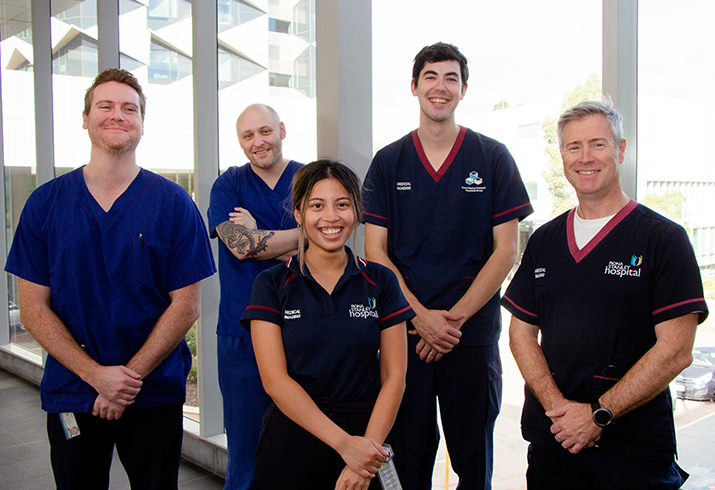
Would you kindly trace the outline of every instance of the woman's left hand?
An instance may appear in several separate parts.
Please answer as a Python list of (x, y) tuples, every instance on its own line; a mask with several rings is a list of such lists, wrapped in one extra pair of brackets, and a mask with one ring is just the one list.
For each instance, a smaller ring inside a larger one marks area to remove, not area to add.
[(365, 490), (369, 487), (371, 479), (360, 476), (348, 466), (345, 466), (341, 473), (341, 474), (335, 485), (335, 490)]

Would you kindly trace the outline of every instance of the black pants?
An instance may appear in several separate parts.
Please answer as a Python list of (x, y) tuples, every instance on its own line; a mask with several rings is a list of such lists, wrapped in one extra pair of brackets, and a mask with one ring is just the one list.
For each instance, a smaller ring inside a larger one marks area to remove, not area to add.
[[(258, 443), (256, 465), (258, 490), (322, 490), (333, 490), (336, 482), (346, 464), (337, 452), (287, 417), (275, 405), (271, 405), (264, 416), (262, 428)], [(320, 409), (334, 422), (349, 434), (362, 436), (365, 432), (375, 401), (340, 401), (338, 402), (317, 402)], [(377, 477), (371, 481), (370, 490), (379, 489), (380, 485)]]
[(88, 413), (75, 413), (80, 435), (71, 439), (65, 438), (59, 414), (48, 412), (47, 427), (51, 450), (51, 461), (58, 490), (100, 489), (109, 487), (109, 477), (114, 445), (129, 478), (132, 490), (177, 490), (183, 431), (182, 402), (155, 408), (125, 411), (120, 419), (110, 421)]
[(528, 490), (600, 490), (604, 489), (615, 490), (644, 490), (653, 489), (664, 490), (681, 488), (688, 476), (674, 461), (648, 461), (624, 456), (611, 450), (597, 447), (585, 449), (574, 455), (562, 448), (547, 448), (530, 444), (528, 456), (527, 484)]

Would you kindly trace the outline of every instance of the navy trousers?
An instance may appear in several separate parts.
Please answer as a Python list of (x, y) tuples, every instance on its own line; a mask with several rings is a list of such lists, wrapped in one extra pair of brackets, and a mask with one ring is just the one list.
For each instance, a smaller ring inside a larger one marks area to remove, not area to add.
[(403, 488), (411, 490), (429, 490), (432, 486), (432, 474), (439, 441), (436, 401), (438, 397), (442, 424), (453, 469), (459, 477), (459, 489), (479, 490), (490, 489), (493, 469), (493, 436), (495, 421), (501, 407), (502, 371), (498, 345), (482, 346), (467, 346), (459, 345), (437, 362), (424, 363), (414, 351), (420, 337), (409, 335), (407, 383), (405, 394), (393, 430), (394, 440), (395, 466)]
[(59, 414), (47, 413), (47, 427), (51, 450), (51, 462), (58, 490), (97, 489), (108, 489), (111, 462), (115, 445), (120, 460), (126, 471), (132, 490), (177, 490), (183, 431), (183, 402), (148, 409), (125, 410), (120, 419), (110, 421), (88, 413), (74, 414), (81, 434), (71, 439), (65, 438)]

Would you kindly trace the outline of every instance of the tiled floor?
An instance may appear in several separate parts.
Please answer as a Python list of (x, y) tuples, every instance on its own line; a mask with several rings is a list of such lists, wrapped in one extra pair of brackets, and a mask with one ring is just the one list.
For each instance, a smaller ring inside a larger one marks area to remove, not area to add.
[[(39, 391), (38, 387), (1, 369), (0, 370), (0, 490), (48, 490), (55, 487), (49, 459), (49, 446), (46, 433), (46, 414), (40, 409)], [(186, 461), (182, 461), (179, 477), (179, 490), (221, 490), (225, 480)], [(128, 490), (130, 486), (125, 473), (115, 454), (115, 460), (112, 467), (110, 490)]]

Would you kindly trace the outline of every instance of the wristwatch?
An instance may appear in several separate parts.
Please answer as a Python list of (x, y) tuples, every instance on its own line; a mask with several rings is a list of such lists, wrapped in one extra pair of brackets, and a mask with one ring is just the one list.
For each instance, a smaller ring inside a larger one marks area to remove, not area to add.
[(597, 400), (591, 403), (593, 421), (597, 425), (601, 427), (607, 427), (613, 423), (613, 413), (609, 410), (601, 405), (599, 401)]

